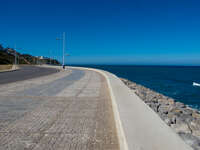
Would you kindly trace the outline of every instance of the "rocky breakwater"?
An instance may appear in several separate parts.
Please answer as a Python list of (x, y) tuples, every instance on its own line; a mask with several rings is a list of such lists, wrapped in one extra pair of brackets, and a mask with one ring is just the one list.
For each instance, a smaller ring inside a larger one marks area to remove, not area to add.
[(165, 121), (167, 125), (171, 127), (181, 138), (195, 150), (200, 150), (200, 112), (182, 103), (178, 102), (177, 102), (173, 99), (163, 95), (143, 86), (137, 84), (126, 79), (121, 79), (125, 84), (126, 85), (136, 94), (151, 108), (161, 117), (161, 119)]

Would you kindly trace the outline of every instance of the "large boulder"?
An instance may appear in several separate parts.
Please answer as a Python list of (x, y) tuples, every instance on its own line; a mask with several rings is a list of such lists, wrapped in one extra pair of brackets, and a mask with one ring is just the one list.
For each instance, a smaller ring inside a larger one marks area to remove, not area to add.
[(189, 125), (192, 131), (192, 133), (195, 137), (196, 136), (200, 137), (200, 120), (194, 120), (192, 121), (191, 121)]
[(184, 133), (190, 133), (191, 135), (192, 132), (189, 126), (187, 125), (189, 124), (183, 123), (177, 123), (175, 124), (171, 124), (172, 129), (177, 133), (181, 133), (179, 132)]
[(192, 116), (197, 119), (200, 119), (200, 113), (196, 111), (192, 113)]
[(196, 137), (191, 134), (187, 133), (180, 132), (178, 133), (181, 138), (189, 145), (195, 150), (200, 150), (200, 138)]
[(186, 106), (186, 105), (180, 102), (176, 102), (175, 105), (176, 103), (177, 108), (185, 108)]

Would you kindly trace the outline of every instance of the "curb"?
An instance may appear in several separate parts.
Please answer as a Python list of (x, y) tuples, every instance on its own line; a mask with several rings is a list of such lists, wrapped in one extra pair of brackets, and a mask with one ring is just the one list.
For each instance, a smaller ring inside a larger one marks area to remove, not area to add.
[(9, 70), (4, 70), (0, 71), (0, 73), (11, 72), (17, 71), (21, 69), (11, 69)]

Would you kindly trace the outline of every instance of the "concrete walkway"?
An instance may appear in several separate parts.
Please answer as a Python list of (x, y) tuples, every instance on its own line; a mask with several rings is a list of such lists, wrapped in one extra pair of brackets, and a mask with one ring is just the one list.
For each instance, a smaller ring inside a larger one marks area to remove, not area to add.
[(39, 150), (115, 150), (119, 149), (118, 141), (115, 124), (109, 92), (105, 78), (100, 74), (93, 71), (70, 69), (69, 70), (38, 78), (15, 82), (13, 83), (0, 85), (0, 150), (22, 150), (24, 149)]

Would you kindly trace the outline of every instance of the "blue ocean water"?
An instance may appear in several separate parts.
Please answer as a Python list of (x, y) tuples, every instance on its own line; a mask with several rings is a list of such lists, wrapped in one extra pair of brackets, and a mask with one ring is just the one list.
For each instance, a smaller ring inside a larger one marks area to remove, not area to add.
[(87, 65), (87, 67), (97, 68), (101, 69), (106, 70), (117, 75), (119, 77), (125, 78), (149, 88), (160, 93), (172, 98), (176, 100), (184, 103), (194, 108), (199, 109), (200, 109), (200, 87), (196, 86), (193, 86), (193, 82), (195, 82), (200, 83), (200, 67), (192, 66), (193, 67), (183, 66), (132, 66), (100, 65)]

